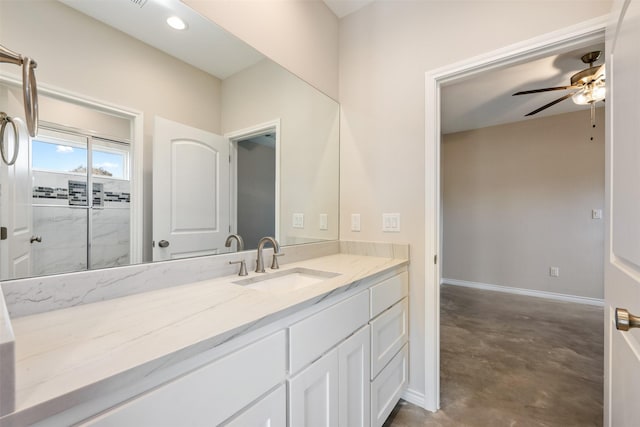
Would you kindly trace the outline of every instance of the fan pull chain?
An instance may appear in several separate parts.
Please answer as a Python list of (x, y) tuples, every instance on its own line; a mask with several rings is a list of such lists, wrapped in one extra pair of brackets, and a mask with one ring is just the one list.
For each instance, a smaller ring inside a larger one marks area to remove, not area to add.
[(592, 134), (590, 138), (590, 142), (594, 140), (593, 131), (596, 127), (595, 118), (595, 102), (593, 102), (592, 101), (590, 110), (591, 112), (591, 118)]

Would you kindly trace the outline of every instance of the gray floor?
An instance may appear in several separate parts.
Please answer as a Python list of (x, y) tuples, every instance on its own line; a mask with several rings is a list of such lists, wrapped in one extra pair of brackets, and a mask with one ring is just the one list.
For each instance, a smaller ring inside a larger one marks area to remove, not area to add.
[(603, 310), (599, 307), (444, 285), (441, 292), (441, 410), (434, 415), (402, 400), (396, 408), (384, 427), (428, 426), (602, 426), (603, 376)]

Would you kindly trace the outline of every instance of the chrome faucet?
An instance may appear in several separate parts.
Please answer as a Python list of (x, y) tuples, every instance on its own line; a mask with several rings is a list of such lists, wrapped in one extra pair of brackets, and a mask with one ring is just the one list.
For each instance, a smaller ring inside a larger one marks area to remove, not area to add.
[(227, 238), (225, 242), (225, 247), (229, 248), (231, 247), (231, 243), (234, 238), (237, 242), (236, 247), (236, 252), (239, 252), (244, 250), (244, 243), (243, 239), (240, 235), (236, 234), (232, 234), (227, 237)]
[(274, 249), (272, 265), (271, 266), (272, 269), (277, 269), (279, 268), (277, 260), (277, 257), (285, 254), (280, 254), (280, 250), (278, 242), (272, 237), (264, 237), (260, 239), (257, 250), (257, 254), (256, 267), (255, 272), (261, 273), (265, 272), (264, 266), (263, 255), (262, 251), (266, 243), (271, 243)]

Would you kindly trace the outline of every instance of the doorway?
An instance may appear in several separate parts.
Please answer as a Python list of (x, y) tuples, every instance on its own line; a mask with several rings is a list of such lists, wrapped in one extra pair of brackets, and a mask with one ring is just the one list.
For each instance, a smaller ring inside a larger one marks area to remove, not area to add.
[(231, 166), (230, 170), (231, 194), (231, 231), (242, 236), (246, 249), (256, 249), (260, 239), (265, 236), (272, 236), (279, 240), (279, 164), (280, 144), (279, 119), (252, 127), (228, 134), (231, 150)]
[[(235, 140), (236, 168), (235, 174), (236, 188), (236, 232), (242, 236), (247, 249), (257, 248), (259, 241), (263, 236), (275, 236), (275, 164), (276, 152), (274, 131), (244, 139)], [(251, 212), (259, 212), (259, 215), (251, 215)]]
[[(32, 139), (25, 134), (21, 139), (19, 161), (15, 166), (0, 166), (0, 186), (8, 191), (0, 192), (0, 216), (4, 226), (9, 225), (8, 238), (0, 243), (0, 278), (10, 279), (136, 263), (141, 261), (141, 244), (142, 130), (142, 115), (138, 112), (78, 97), (40, 83), (38, 90), (40, 109), (40, 132)], [(19, 117), (22, 106), (19, 88), (22, 80), (4, 74), (0, 79), (0, 106)], [(86, 226), (81, 230), (76, 226), (81, 222)]]
[(425, 312), (434, 314), (425, 318), (425, 409), (436, 411), (440, 406), (440, 317), (440, 281), (442, 277), (442, 263), (438, 262), (437, 255), (442, 253), (442, 217), (440, 170), (441, 152), (441, 86), (461, 80), (494, 69), (501, 68), (539, 58), (564, 50), (571, 50), (603, 40), (606, 23), (604, 18), (590, 21), (574, 27), (502, 49), (498, 51), (426, 73), (425, 114), (426, 133), (425, 138), (425, 170), (432, 172), (425, 175), (425, 239), (427, 258), (433, 257), (434, 262), (425, 262)]

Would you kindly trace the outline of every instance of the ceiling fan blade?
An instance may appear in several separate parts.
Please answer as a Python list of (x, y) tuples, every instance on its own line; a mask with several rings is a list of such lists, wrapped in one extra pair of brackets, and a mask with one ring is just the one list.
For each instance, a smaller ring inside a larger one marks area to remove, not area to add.
[(535, 110), (525, 115), (525, 116), (529, 116), (534, 115), (558, 103), (573, 96), (574, 92), (569, 94), (565, 95)]
[(599, 68), (594, 75), (593, 80), (595, 81), (599, 79), (603, 76), (605, 75), (605, 64), (602, 64)]
[(538, 89), (525, 91), (521, 91), (513, 94), (512, 96), (527, 94), (537, 93), (550, 91), (565, 90), (572, 89), (576, 89), (579, 87), (575, 86), (562, 86), (560, 87), (553, 87)]

